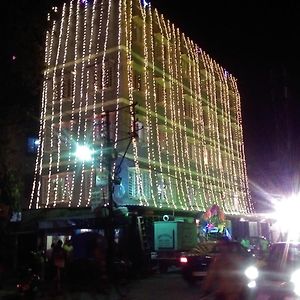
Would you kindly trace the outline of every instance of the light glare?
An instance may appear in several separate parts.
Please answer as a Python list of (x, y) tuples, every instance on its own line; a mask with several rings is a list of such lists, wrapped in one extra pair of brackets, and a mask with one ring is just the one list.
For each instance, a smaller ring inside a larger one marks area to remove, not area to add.
[(258, 270), (255, 266), (251, 266), (249, 267), (244, 271), (246, 272), (244, 272), (248, 279), (249, 278), (250, 280), (254, 280), (257, 279), (258, 275), (259, 275)]
[(92, 156), (93, 152), (88, 146), (84, 145), (77, 145), (77, 147), (75, 155), (80, 161), (90, 161), (92, 160)]
[(300, 209), (300, 195), (292, 195), (291, 197), (284, 199), (276, 204), (275, 207), (275, 218), (279, 227), (282, 232), (287, 233), (288, 233), (288, 238), (290, 241), (293, 240), (297, 240), (299, 235), (300, 231), (299, 225), (297, 223), (298, 217), (298, 213)]

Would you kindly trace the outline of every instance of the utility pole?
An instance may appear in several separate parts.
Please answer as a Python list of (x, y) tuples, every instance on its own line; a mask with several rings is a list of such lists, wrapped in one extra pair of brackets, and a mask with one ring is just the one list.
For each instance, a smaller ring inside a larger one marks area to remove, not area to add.
[[(114, 228), (115, 224), (114, 215), (114, 204), (113, 197), (114, 185), (113, 162), (115, 154), (112, 143), (110, 135), (110, 111), (106, 111), (105, 114), (106, 136), (106, 167), (108, 174), (108, 213), (107, 230), (108, 250), (107, 254), (108, 272), (111, 279), (113, 275), (113, 265), (115, 252), (114, 241), (114, 233), (115, 235)], [(132, 138), (136, 137), (136, 130), (135, 125), (136, 127), (135, 111), (134, 109), (137, 103), (135, 103), (122, 107), (117, 110), (121, 110), (127, 108), (133, 107), (133, 110), (129, 113), (132, 115), (133, 113), (133, 124), (134, 122), (133, 132), (130, 132), (129, 143), (123, 156), (121, 160), (120, 165), (121, 165), (123, 161), (128, 149), (131, 142)]]
[(114, 253), (114, 225), (113, 204), (114, 206), (113, 199), (113, 188), (112, 167), (113, 163), (112, 158), (113, 153), (112, 152), (112, 145), (110, 135), (110, 118), (109, 111), (105, 111), (106, 131), (106, 167), (108, 174), (108, 215), (107, 230), (108, 246), (107, 259), (109, 276), (112, 277), (112, 272)]

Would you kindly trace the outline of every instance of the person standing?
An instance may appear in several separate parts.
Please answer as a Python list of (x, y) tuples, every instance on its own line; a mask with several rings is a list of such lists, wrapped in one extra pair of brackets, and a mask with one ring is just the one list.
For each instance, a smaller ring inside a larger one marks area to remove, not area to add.
[(64, 249), (66, 253), (67, 261), (66, 260), (67, 265), (66, 267), (72, 262), (73, 256), (73, 247), (71, 239), (67, 238), (64, 243), (63, 245), (63, 249)]
[(48, 280), (52, 280), (54, 276), (56, 270), (54, 268), (54, 264), (52, 258), (53, 250), (55, 246), (55, 244), (56, 243), (52, 242), (50, 248), (47, 249), (45, 255), (46, 266), (45, 275), (45, 279)]
[(63, 244), (62, 240), (58, 240), (56, 244), (53, 248), (52, 255), (52, 260), (55, 270), (55, 274), (54, 278), (55, 286), (57, 292), (61, 292), (62, 284), (62, 283), (64, 279), (65, 266), (67, 257), (67, 254), (64, 248), (63, 249)]
[(245, 283), (244, 284), (243, 276), (241, 276), (240, 272), (242, 268), (243, 257), (233, 248), (236, 246), (229, 241), (225, 240), (220, 240), (218, 245), (219, 249), (219, 253), (214, 258), (209, 268), (208, 273), (202, 285), (202, 291), (207, 294), (214, 292), (214, 299), (219, 300), (239, 300), (243, 299), (241, 297)]

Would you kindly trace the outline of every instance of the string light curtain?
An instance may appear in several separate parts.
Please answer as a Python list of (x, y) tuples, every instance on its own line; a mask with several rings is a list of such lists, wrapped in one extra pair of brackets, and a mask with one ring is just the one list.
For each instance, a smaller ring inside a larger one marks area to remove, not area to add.
[[(241, 111), (241, 102), (236, 79), (179, 29), (147, 2), (135, 0), (75, 0), (64, 3), (61, 7), (53, 7), (48, 16), (49, 25), (45, 41), (45, 64), (39, 136), (40, 141), (29, 208), (34, 209), (49, 207), (88, 207), (92, 205), (95, 195), (105, 203), (107, 199), (107, 176), (114, 178), (118, 162), (113, 163), (113, 174), (108, 174), (106, 167), (107, 153), (114, 149), (121, 158), (126, 150), (126, 170), (122, 171), (122, 194), (119, 200), (122, 205), (133, 205), (180, 210), (204, 211), (215, 203), (227, 214), (252, 214), (254, 210), (249, 193), (243, 138)], [(81, 161), (74, 155), (77, 145), (85, 145), (91, 148), (93, 153), (91, 162)], [(106, 139), (109, 134), (113, 149), (107, 149)], [(106, 126), (107, 113), (110, 119), (110, 131)]]

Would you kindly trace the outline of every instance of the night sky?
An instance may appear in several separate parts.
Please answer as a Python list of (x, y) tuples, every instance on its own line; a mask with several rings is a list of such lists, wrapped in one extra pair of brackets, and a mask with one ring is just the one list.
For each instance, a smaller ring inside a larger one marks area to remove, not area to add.
[(300, 65), (300, 48), (299, 44), (300, 34), (300, 1), (222, 1), (211, 0), (207, 1), (179, 0), (168, 1), (152, 0), (152, 5), (167, 17), (180, 28), (208, 54), (223, 67), (237, 78), (241, 99), (246, 160), (252, 198), (257, 204), (258, 210), (265, 210), (269, 207), (267, 198), (286, 195), (299, 190), (300, 153), (299, 149), (300, 141), (300, 78), (298, 74)]
[[(300, 65), (300, 1), (261, 1), (171, 0), (152, 0), (152, 6), (156, 8), (168, 18), (199, 46), (223, 67), (237, 78), (239, 90), (241, 94), (246, 161), (252, 197), (259, 205), (258, 209), (264, 209), (269, 194), (277, 195), (290, 193), (298, 189), (299, 183), (298, 175), (300, 168), (300, 120), (300, 85), (298, 73)], [(39, 0), (3, 1), (1, 22), (2, 38), (1, 49), (1, 88), (5, 95), (13, 90), (12, 98), (29, 101), (35, 97), (27, 91), (34, 83), (25, 79), (28, 72), (34, 72), (35, 77), (39, 67), (36, 63), (36, 56), (42, 54), (44, 33), (40, 31), (46, 24), (46, 9), (49, 3), (58, 3), (63, 1)], [(0, 113), (4, 111), (4, 101), (2, 101)], [(11, 59), (15, 54), (16, 60)]]

